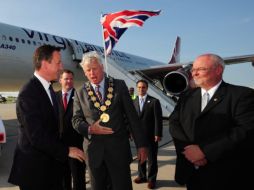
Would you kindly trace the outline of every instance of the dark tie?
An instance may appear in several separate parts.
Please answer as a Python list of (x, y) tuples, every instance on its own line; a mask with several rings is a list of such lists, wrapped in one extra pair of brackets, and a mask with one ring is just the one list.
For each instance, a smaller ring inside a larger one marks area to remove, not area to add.
[(68, 103), (67, 100), (68, 93), (64, 93), (63, 100), (64, 111), (65, 109), (66, 111)]
[(50, 93), (53, 105), (54, 110), (56, 114), (57, 116), (58, 114), (58, 105), (55, 92), (54, 91), (52, 85), (50, 85), (49, 88)]
[(102, 102), (102, 96), (100, 90), (99, 91), (100, 85), (96, 85), (95, 88), (95, 92), (100, 102)]

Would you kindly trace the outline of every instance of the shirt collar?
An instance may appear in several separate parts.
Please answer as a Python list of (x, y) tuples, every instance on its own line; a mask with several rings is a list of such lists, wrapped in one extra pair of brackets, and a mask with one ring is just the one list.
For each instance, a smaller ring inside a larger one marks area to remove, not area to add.
[(73, 89), (74, 88), (70, 89), (69, 91), (65, 92), (62, 90), (62, 94), (63, 96), (66, 92), (68, 97), (71, 93)]
[[(103, 78), (103, 80), (99, 83), (100, 89), (100, 90), (104, 91), (105, 78)], [(98, 85), (91, 83), (92, 86), (95, 91), (95, 87)]]
[(209, 94), (209, 97), (212, 97), (220, 85), (222, 81), (222, 80), (213, 87), (207, 91), (205, 89), (201, 88), (201, 93), (202, 97), (206, 92)]
[(40, 81), (46, 91), (48, 90), (50, 85), (52, 84), (49, 82), (38, 74), (39, 73), (34, 72), (34, 76)]
[(139, 100), (141, 100), (141, 97), (145, 102), (147, 95), (147, 94), (143, 96), (140, 96), (139, 94)]

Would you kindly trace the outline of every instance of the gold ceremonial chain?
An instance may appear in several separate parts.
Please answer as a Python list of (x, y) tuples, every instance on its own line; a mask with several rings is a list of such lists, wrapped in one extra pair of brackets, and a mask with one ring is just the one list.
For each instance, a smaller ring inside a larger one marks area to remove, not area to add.
[(111, 101), (113, 97), (113, 78), (110, 77), (109, 79), (108, 90), (107, 88), (108, 92), (106, 96), (107, 98), (102, 104), (99, 100), (98, 102), (97, 99), (93, 91), (90, 83), (88, 81), (85, 86), (89, 96), (90, 96), (90, 98), (93, 103), (94, 107), (98, 109), (101, 113), (100, 120), (105, 123), (109, 121), (110, 120), (110, 116), (106, 112), (110, 106), (111, 105)]

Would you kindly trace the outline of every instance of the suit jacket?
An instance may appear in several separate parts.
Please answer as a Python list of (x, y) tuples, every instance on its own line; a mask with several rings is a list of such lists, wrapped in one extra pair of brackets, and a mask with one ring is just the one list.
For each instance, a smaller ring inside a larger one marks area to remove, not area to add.
[(208, 160), (208, 164), (200, 168), (200, 172), (204, 172), (208, 178), (213, 179), (215, 177), (227, 180), (234, 180), (235, 176), (239, 182), (240, 177), (245, 176), (247, 170), (253, 166), (253, 149), (254, 109), (254, 91), (249, 88), (231, 85), (224, 82), (223, 81), (203, 111), (201, 113), (201, 89), (199, 88), (189, 91), (180, 98), (174, 110), (169, 119), (170, 123), (170, 131), (174, 141), (177, 153), (176, 170), (175, 178), (178, 183), (185, 184), (192, 175), (195, 170), (193, 165), (187, 160), (181, 152), (186, 145), (193, 144), (199, 145), (204, 153), (207, 160)]
[(162, 137), (162, 111), (161, 106), (159, 100), (151, 96), (147, 95), (142, 111), (140, 112), (139, 100), (138, 95), (136, 99), (135, 97), (134, 104), (135, 108), (142, 123), (142, 126), (144, 130), (149, 142), (154, 142), (154, 137), (157, 136)]
[[(91, 135), (90, 141), (88, 145), (88, 161), (90, 166), (95, 167), (100, 165), (104, 159), (109, 159), (111, 163), (119, 164), (123, 164), (130, 163), (132, 159), (128, 137), (128, 132), (126, 123), (124, 118), (127, 118), (137, 147), (142, 147), (147, 146), (147, 141), (143, 135), (143, 131), (139, 120), (131, 99), (129, 95), (127, 87), (124, 81), (120, 80), (114, 79), (114, 85), (113, 96), (110, 107), (105, 112), (109, 114), (110, 118), (109, 122), (105, 123), (100, 123), (105, 126), (112, 128), (114, 132), (112, 135)], [(73, 119), (72, 119), (74, 128), (80, 133), (88, 139), (88, 127), (100, 118), (101, 113), (94, 105), (89, 96), (85, 87), (83, 87), (77, 91), (76, 90), (74, 101)], [(108, 83), (109, 78), (105, 78), (104, 94), (107, 95)], [(105, 155), (107, 152), (107, 156)]]
[(20, 90), (16, 105), (17, 118), (20, 124), (18, 140), (14, 155), (13, 163), (9, 179), (9, 182), (19, 186), (36, 187), (51, 187), (57, 184), (61, 184), (63, 164), (68, 159), (68, 148), (62, 144), (59, 138), (58, 125), (58, 119), (50, 100), (44, 88), (39, 80), (35, 77), (32, 77), (28, 83), (24, 85), (22, 89)]
[(83, 149), (83, 136), (81, 135), (74, 129), (72, 125), (73, 107), (73, 102), (75, 90), (74, 88), (71, 92), (67, 107), (65, 111), (62, 99), (63, 98), (61, 90), (57, 92), (57, 98), (59, 102), (59, 103), (60, 127), (59, 129), (60, 133), (60, 137), (62, 141), (63, 141), (65, 145), (70, 146), (79, 147), (77, 148)]

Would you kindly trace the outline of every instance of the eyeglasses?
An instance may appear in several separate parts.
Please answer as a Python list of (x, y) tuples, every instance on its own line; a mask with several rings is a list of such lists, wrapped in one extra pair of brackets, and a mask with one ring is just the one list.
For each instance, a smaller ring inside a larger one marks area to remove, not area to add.
[(192, 73), (201, 71), (199, 72), (206, 72), (211, 69), (213, 68), (198, 67), (200, 68), (193, 68), (189, 71)]

